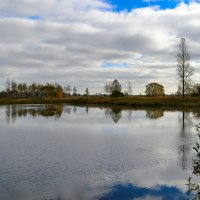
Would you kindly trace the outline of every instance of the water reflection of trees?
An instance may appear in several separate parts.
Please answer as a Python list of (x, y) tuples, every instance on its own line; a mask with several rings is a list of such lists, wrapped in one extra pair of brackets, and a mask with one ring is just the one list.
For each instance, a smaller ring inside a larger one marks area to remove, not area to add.
[[(116, 124), (119, 121), (122, 116), (122, 114), (123, 108), (119, 107), (113, 107), (109, 108), (105, 108), (104, 113), (106, 117), (107, 118), (111, 118)], [(146, 113), (146, 117), (152, 119), (157, 119), (164, 116), (164, 111), (162, 110), (147, 110)], [(127, 111), (129, 121), (131, 120), (132, 116), (133, 110), (129, 109)]]
[[(193, 148), (196, 154), (195, 153), (195, 158), (193, 160), (192, 170), (192, 174), (190, 178), (188, 179), (188, 183), (186, 184), (188, 187), (188, 195), (189, 199), (194, 200), (199, 200), (200, 198), (200, 183), (199, 179), (200, 173), (200, 143), (198, 142), (196, 142), (195, 146)], [(199, 141), (200, 139), (200, 124), (196, 126), (197, 134)]]
[(77, 111), (77, 107), (75, 106), (73, 106), (73, 112), (76, 113)]
[[(180, 145), (178, 146), (179, 162), (180, 166), (184, 171), (187, 167), (187, 162), (191, 147), (190, 149), (191, 130), (191, 127), (193, 127), (193, 124), (192, 117), (189, 112), (182, 111), (181, 114), (181, 116), (179, 116), (179, 127), (180, 125), (178, 136), (179, 134), (179, 141)], [(146, 113), (146, 117), (152, 119), (157, 119), (164, 116), (164, 111), (162, 110), (147, 110)], [(194, 114), (193, 115), (194, 117)]]
[[(60, 104), (46, 104), (42, 105), (10, 105), (6, 106), (6, 112), (5, 110), (6, 118), (7, 122), (10, 122), (12, 120), (13, 123), (17, 118), (26, 117), (29, 115), (35, 118), (39, 116), (48, 117), (54, 117), (55, 119), (59, 119), (63, 113), (71, 114), (72, 112), (75, 113), (77, 112), (78, 107), (76, 106)], [(86, 113), (90, 112), (89, 111), (89, 107), (86, 107)]]
[(191, 131), (191, 127), (193, 127), (193, 124), (192, 119), (189, 112), (182, 111), (182, 115), (183, 116), (179, 117), (180, 130), (179, 131), (179, 138), (181, 142), (181, 143), (178, 148), (180, 164), (180, 166), (183, 170), (187, 169), (187, 162), (190, 151), (190, 147)]
[(70, 106), (65, 106), (64, 108), (64, 112), (68, 114), (71, 114), (72, 107)]
[(128, 110), (128, 118), (130, 122), (132, 117), (132, 113), (133, 111), (132, 110)]
[(199, 109), (195, 109), (194, 111), (193, 109), (193, 115), (195, 119), (200, 119), (200, 110)]
[(113, 107), (111, 108), (106, 108), (104, 112), (106, 117), (107, 118), (111, 118), (116, 124), (122, 116), (122, 109), (118, 107)]
[(28, 106), (22, 105), (24, 106), (18, 105), (8, 105), (6, 108), (6, 117), (8, 122), (10, 122), (11, 118), (13, 122), (14, 121), (18, 118), (25, 117), (28, 115), (30, 115), (35, 118), (36, 117), (40, 116), (49, 117), (55, 117), (55, 119), (59, 119), (61, 116), (63, 112), (63, 105), (61, 104), (49, 104), (45, 105), (32, 107), (27, 105)]
[(164, 111), (162, 110), (153, 110), (149, 111), (150, 110), (146, 111), (146, 117), (152, 119), (157, 119), (164, 116)]
[(86, 106), (86, 111), (87, 115), (89, 112), (89, 108), (90, 107)]

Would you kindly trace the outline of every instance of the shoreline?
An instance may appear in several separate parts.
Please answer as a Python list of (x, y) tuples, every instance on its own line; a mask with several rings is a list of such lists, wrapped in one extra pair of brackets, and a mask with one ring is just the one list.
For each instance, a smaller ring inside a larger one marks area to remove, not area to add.
[(130, 96), (114, 98), (108, 97), (107, 97), (85, 96), (87, 97), (72, 97), (64, 98), (60, 99), (60, 98), (38, 99), (0, 99), (0, 105), (4, 105), (25, 104), (57, 104), (61, 103), (83, 105), (97, 105), (118, 106), (140, 107), (138, 106), (146, 107), (162, 107), (167, 106), (180, 108), (185, 107), (200, 107), (200, 98), (198, 97), (184, 97), (186, 98), (178, 97), (174, 97), (170, 96), (164, 97), (146, 97)]

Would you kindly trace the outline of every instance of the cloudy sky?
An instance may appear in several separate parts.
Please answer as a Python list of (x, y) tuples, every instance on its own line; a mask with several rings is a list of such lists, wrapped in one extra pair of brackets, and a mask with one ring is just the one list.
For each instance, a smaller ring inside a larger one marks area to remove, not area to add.
[(198, 82), (200, 71), (200, 2), (196, 1), (160, 0), (41, 0), (5, 0), (0, 2), (0, 85), (0, 89), (4, 89), (6, 79), (13, 79), (19, 82), (24, 82), (29, 83), (34, 81), (42, 83), (51, 82), (58, 82), (64, 85), (76, 85), (79, 92), (83, 92), (87, 86), (91, 92), (102, 92), (105, 82), (109, 82), (117, 78), (122, 85), (124, 90), (126, 90), (128, 81), (131, 81), (134, 94), (144, 93), (145, 85), (151, 82), (156, 82), (163, 84), (167, 93), (175, 92), (177, 88), (176, 63), (176, 54), (179, 41), (181, 37), (185, 37), (188, 49), (191, 56), (191, 63), (194, 68), (195, 72), (193, 76), (193, 81)]

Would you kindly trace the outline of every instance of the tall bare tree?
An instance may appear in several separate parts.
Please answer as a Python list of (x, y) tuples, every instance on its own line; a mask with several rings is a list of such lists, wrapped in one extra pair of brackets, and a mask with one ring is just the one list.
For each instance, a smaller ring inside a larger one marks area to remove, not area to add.
[(75, 85), (73, 88), (73, 95), (77, 95), (77, 89)]
[(7, 79), (5, 83), (7, 93), (8, 92), (10, 92), (11, 88), (11, 83), (9, 79)]
[(66, 87), (65, 85), (64, 90), (67, 95), (70, 95), (71, 91), (71, 86), (69, 85), (67, 86)]
[(189, 88), (189, 85), (191, 81), (190, 77), (191, 77), (193, 73), (193, 69), (190, 64), (189, 62), (190, 60), (190, 56), (187, 50), (186, 43), (186, 42), (185, 38), (181, 38), (177, 55), (177, 73), (179, 80), (179, 86), (181, 90), (182, 96), (183, 97), (184, 97), (186, 93)]
[(128, 85), (128, 95), (132, 95), (132, 91), (131, 82), (129, 80)]
[(89, 90), (90, 89), (86, 88), (85, 93), (88, 97), (89, 94)]

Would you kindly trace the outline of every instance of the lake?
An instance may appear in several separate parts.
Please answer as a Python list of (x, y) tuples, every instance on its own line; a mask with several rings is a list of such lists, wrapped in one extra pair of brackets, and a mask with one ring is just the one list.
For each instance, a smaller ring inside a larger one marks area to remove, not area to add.
[(0, 107), (0, 121), (1, 125), (0, 136), (0, 200), (101, 200), (133, 200), (167, 200), (171, 199), (182, 200), (188, 199), (186, 183), (192, 172), (192, 160), (195, 155), (193, 147), (198, 139), (195, 125), (199, 123), (200, 109), (185, 111), (177, 111), (170, 109), (158, 109), (153, 108), (143, 109), (125, 109), (118, 107), (107, 108), (103, 107), (81, 107), (69, 105), (58, 105), (17, 105)]

